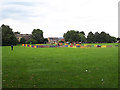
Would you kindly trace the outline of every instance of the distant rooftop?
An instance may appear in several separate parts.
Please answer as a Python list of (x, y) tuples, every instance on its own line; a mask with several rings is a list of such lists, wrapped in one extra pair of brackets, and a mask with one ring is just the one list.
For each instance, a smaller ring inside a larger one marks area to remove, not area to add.
[(14, 35), (18, 37), (19, 36), (31, 36), (33, 34), (18, 34)]
[(54, 38), (65, 39), (63, 37), (47, 37), (50, 38)]
[(59, 38), (57, 37), (47, 37), (50, 38)]
[(60, 39), (64, 39), (64, 37), (57, 37)]

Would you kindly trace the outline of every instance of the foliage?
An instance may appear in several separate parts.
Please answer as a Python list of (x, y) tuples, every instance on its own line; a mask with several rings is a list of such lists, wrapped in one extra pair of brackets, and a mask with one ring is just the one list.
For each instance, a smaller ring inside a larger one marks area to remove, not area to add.
[(96, 43), (94, 42), (101, 43), (110, 43), (118, 41), (116, 40), (118, 39), (114, 37), (109, 35), (109, 34), (103, 31), (101, 33), (95, 32), (95, 34), (94, 34), (91, 32), (89, 32), (87, 38), (87, 42), (92, 43)]
[(49, 41), (48, 40), (47, 38), (44, 38), (44, 42), (45, 44)]
[(64, 43), (64, 41), (60, 41), (62, 40), (58, 41), (60, 43)]
[(29, 39), (31, 40), (28, 40), (27, 44), (28, 42), (28, 44), (32, 42), (32, 44), (34, 44), (38, 43), (37, 40), (33, 39)]
[(18, 41), (13, 32), (11, 28), (7, 25), (3, 25), (5, 24), (1, 25), (2, 35), (2, 45), (4, 46), (11, 45), (15, 45), (19, 42)]
[(91, 32), (89, 32), (87, 38), (87, 42), (91, 42), (91, 43), (95, 42), (95, 37), (93, 33)]
[(20, 41), (21, 44), (25, 44), (26, 41), (25, 38), (21, 38)]
[(39, 43), (43, 43), (44, 42), (43, 31), (39, 29), (34, 29), (32, 32), (33, 39), (34, 39)]
[(95, 41), (96, 42), (100, 42), (100, 34), (97, 32), (96, 31), (94, 35)]
[(118, 40), (120, 40), (119, 36), (117, 39)]
[(73, 42), (77, 42), (81, 41), (85, 42), (86, 40), (85, 39), (84, 32), (74, 31), (76, 30), (70, 30), (69, 32), (68, 30), (66, 34), (65, 32), (63, 36), (65, 40), (66, 41)]
[(84, 35), (85, 35), (84, 31), (80, 31), (82, 32), (78, 32), (80, 33)]
[(84, 34), (80, 32), (79, 35), (79, 40), (77, 41), (82, 42), (86, 42), (86, 38)]
[(112, 43), (113, 43), (117, 42), (117, 38), (116, 38), (112, 36), (111, 35), (111, 39)]
[(120, 38), (118, 36), (117, 40), (119, 44), (120, 42)]
[(101, 33), (95, 32), (95, 34), (92, 34), (94, 33), (90, 31), (87, 36), (87, 37), (86, 39), (85, 34), (82, 30), (81, 32), (73, 30), (69, 30), (71, 31), (67, 31), (67, 33), (64, 33), (63, 38), (64, 36), (65, 41), (74, 42), (82, 42), (82, 43), (86, 42), (91, 43), (96, 43), (94, 42), (99, 43), (112, 43), (113, 41), (113, 43), (117, 41), (117, 38), (114, 37), (109, 35), (108, 33), (102, 31)]
[(20, 34), (20, 32), (16, 31), (18, 32), (13, 32), (16, 34)]
[(99, 42), (104, 43), (110, 43), (118, 41), (116, 40), (118, 39), (114, 37), (109, 35), (109, 34), (103, 31), (99, 34)]
[(46, 38), (44, 38), (44, 41), (48, 42), (48, 39)]

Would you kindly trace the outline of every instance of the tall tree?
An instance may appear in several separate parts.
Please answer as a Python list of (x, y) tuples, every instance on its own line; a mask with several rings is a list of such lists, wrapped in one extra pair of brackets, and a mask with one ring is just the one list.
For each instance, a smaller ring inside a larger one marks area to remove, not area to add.
[(108, 43), (113, 41), (112, 40), (110, 35), (103, 31), (100, 33), (100, 42), (104, 43)]
[(32, 32), (33, 39), (34, 39), (39, 43), (43, 43), (44, 42), (43, 31), (39, 29), (34, 29)]
[(99, 40), (100, 38), (100, 34), (97, 32), (96, 31), (94, 35), (95, 37), (95, 42), (100, 42), (100, 40)]
[(85, 34), (80, 32), (79, 35), (79, 42), (83, 42), (81, 43), (86, 42), (86, 39)]
[(99, 34), (96, 32), (95, 35), (95, 41), (96, 41), (100, 43), (110, 43), (118, 41), (117, 40), (115, 37), (111, 36), (107, 33), (103, 31)]
[(111, 37), (111, 42), (113, 43), (117, 42), (117, 38), (112, 36)]
[(91, 32), (89, 32), (87, 38), (87, 42), (91, 43), (95, 42), (95, 37), (93, 33)]
[(74, 42), (80, 41), (79, 40), (79, 34), (74, 30), (70, 30), (69, 32), (68, 30), (66, 34), (65, 32), (63, 36), (65, 40), (65, 41)]
[(81, 32), (73, 30), (69, 30), (71, 31), (67, 31), (66, 34), (65, 32), (63, 36), (65, 40), (65, 41), (74, 42), (86, 42), (86, 39), (85, 34), (82, 30)]
[(79, 32), (84, 35), (85, 35), (84, 31)]
[(1, 25), (2, 35), (2, 45), (4, 46), (11, 45), (15, 45), (19, 42), (18, 41), (13, 32), (11, 28), (7, 25), (3, 25), (5, 24)]

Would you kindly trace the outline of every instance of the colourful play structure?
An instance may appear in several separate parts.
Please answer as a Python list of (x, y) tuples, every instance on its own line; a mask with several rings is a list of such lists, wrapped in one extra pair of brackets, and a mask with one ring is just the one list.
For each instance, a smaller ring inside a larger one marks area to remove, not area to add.
[(21, 45), (27, 47), (40, 48), (49, 48), (60, 47), (64, 47), (77, 48), (93, 48), (91, 47), (101, 48), (114, 47), (118, 47), (118, 45), (95, 45), (83, 44), (85, 45), (77, 44), (68, 44), (64, 43), (66, 44), (58, 44), (60, 45), (55, 44), (51, 45), (41, 44), (36, 44), (32, 45), (28, 44), (23, 44)]

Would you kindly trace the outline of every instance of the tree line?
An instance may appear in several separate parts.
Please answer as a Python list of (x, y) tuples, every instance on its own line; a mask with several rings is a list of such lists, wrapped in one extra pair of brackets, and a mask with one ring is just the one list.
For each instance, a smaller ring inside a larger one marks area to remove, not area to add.
[[(107, 33), (102, 31), (101, 33), (95, 32), (95, 34), (94, 34), (91, 32), (88, 33), (87, 38), (86, 36), (84, 32), (84, 31), (79, 32), (81, 31), (70, 30), (63, 34), (63, 36), (66, 42), (75, 42), (80, 43), (78, 42), (85, 43), (112, 43), (116, 42), (118, 38), (111, 36)], [(20, 32), (13, 32), (13, 30), (9, 27), (11, 26), (6, 25), (2, 24), (4, 25), (1, 25), (0, 30), (0, 34), (2, 31), (2, 45), (5, 46), (11, 45), (15, 45), (19, 43), (23, 44), (26, 43), (32, 43), (30, 42), (35, 43), (41, 43), (48, 42), (48, 39), (43, 37), (43, 30), (37, 29), (33, 29), (32, 34), (32, 39), (31, 39), (26, 42), (25, 38), (21, 38), (20, 41), (20, 43), (18, 40), (15, 35), (16, 34), (20, 34)]]
[(43, 43), (47, 41), (46, 38), (43, 37), (43, 31), (39, 29), (33, 29), (32, 34), (32, 38), (30, 39), (26, 42), (25, 38), (22, 37), (20, 40), (20, 43), (18, 40), (16, 36), (14, 35), (16, 34), (20, 34), (20, 32), (13, 32), (13, 30), (7, 25), (3, 25), (5, 24), (1, 25), (0, 30), (1, 33), (2, 31), (2, 45), (4, 46), (15, 45), (21, 43), (21, 44), (30, 43), (32, 42), (33, 44), (38, 43)]
[(68, 30), (65, 34), (64, 32), (63, 38), (64, 36), (65, 41), (71, 42), (75, 42), (88, 43), (113, 43), (117, 42), (117, 38), (109, 35), (109, 34), (103, 31), (101, 33), (95, 32), (95, 34), (92, 34), (94, 33), (90, 31), (87, 36), (86, 38), (85, 35), (84, 31), (78, 32), (80, 31), (71, 30), (69, 32)]

